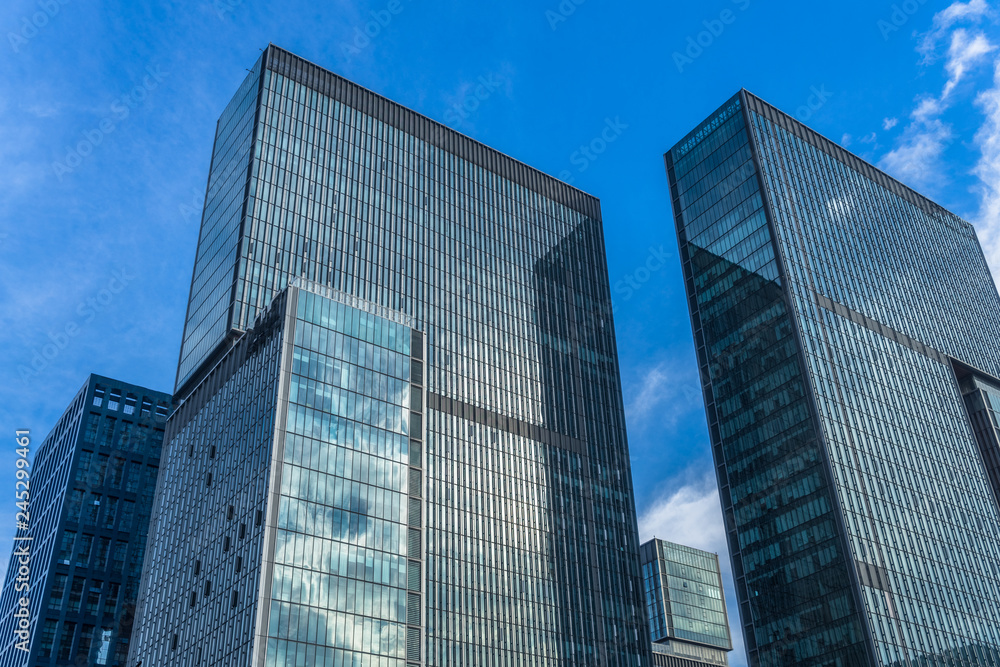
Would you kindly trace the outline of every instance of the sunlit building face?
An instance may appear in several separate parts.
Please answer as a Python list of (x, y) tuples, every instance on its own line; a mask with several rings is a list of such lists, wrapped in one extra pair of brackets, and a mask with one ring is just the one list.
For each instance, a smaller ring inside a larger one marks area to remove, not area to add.
[(992, 396), (1000, 376), (1000, 298), (971, 225), (743, 90), (665, 155), (716, 464), (750, 660), (754, 665), (999, 665), (1000, 654), (1000, 516), (988, 477), (997, 462)]
[[(273, 46), (266, 50), (219, 120), (178, 371), (177, 393), (187, 401), (170, 420), (170, 470), (159, 490), (158, 522), (132, 657), (146, 664), (289, 665), (639, 665), (649, 664), (633, 496), (599, 203), (596, 199)], [(348, 308), (392, 337), (366, 340), (291, 307), (294, 300)], [(373, 348), (344, 348), (341, 335)]]

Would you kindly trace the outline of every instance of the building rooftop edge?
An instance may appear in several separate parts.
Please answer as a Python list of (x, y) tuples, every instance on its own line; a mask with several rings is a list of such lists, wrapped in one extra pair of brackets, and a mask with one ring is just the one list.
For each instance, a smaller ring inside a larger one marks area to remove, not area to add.
[(404, 105), (335, 72), (330, 69), (305, 58), (279, 45), (269, 42), (267, 49), (272, 49), (282, 52), (309, 64), (342, 81), (363, 91), (396, 105), (407, 112), (425, 120), (441, 129), (445, 133), (453, 135), (461, 140), (480, 147), (505, 159), (515, 163), (534, 173), (553, 184), (573, 191), (589, 199), (599, 207), (600, 199), (595, 195), (589, 193), (529, 164), (480, 141), (422, 113)]
[[(416, 329), (416, 319), (412, 316), (346, 293), (310, 280), (296, 276), (290, 280), (286, 289), (296, 288), (342, 304), (395, 323), (411, 329)], [(279, 298), (280, 293), (275, 298)]]
[(145, 385), (98, 373), (92, 372), (88, 374), (83, 386), (87, 386), (92, 381), (103, 381), (107, 383), (115, 383), (139, 389), (145, 390), (149, 392), (163, 395), (169, 398), (174, 397), (171, 392), (152, 388)]
[(745, 88), (741, 88), (736, 94), (728, 98), (725, 102), (696, 124), (695, 128), (668, 150), (665, 154), (672, 154), (701, 130), (704, 124), (719, 114), (737, 98), (748, 102), (747, 107), (751, 109), (755, 105), (766, 107), (793, 125), (804, 129), (807, 136), (803, 139), (819, 150), (823, 151), (849, 168), (856, 171), (858, 163), (863, 164), (897, 186), (901, 190), (909, 195), (908, 200), (917, 205), (921, 202), (938, 212), (955, 218), (963, 223), (974, 232), (976, 228), (970, 222), (868, 161), (799, 120)]
[(654, 537), (640, 544), (640, 548), (647, 545), (654, 544), (658, 542), (674, 547), (690, 551), (701, 553), (712, 556), (719, 557), (718, 553), (686, 545), (668, 540), (661, 539), (661, 538)]

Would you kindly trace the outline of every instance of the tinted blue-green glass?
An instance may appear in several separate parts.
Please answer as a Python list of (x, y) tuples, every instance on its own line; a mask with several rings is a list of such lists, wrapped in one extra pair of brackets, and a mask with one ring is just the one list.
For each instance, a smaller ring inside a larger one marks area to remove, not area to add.
[[(862, 577), (862, 594), (878, 657), (883, 664), (902, 663), (969, 646), (1000, 646), (1000, 521), (949, 356), (994, 375), (1000, 373), (1000, 299), (971, 225), (941, 208), (845, 162), (826, 142), (797, 137), (787, 120), (774, 118), (763, 105), (751, 115), (803, 342), (844, 512), (853, 558), (861, 570), (876, 566), (879, 580)], [(867, 319), (852, 318), (843, 308)], [(976, 664), (995, 664), (987, 657)]]
[[(648, 663), (648, 629), (643, 618), (634, 503), (599, 203), (596, 199), (280, 49), (271, 46), (256, 69), (257, 101), (243, 191), (210, 190), (207, 210), (226, 209), (237, 197), (243, 207), (238, 246), (222, 298), (232, 328), (248, 331), (292, 278), (303, 278), (407, 316), (426, 337), (427, 353), (420, 370), (426, 389), (426, 570), (424, 664), (640, 665)], [(231, 343), (212, 321), (218, 301), (198, 285), (197, 270), (182, 357), (188, 365), (187, 385), (197, 385)], [(198, 256), (206, 255), (214, 237), (203, 232)], [(200, 348), (193, 332), (207, 332)]]
[(275, 539), (266, 665), (367, 663), (388, 667), (403, 667), (406, 656), (408, 574), (409, 558), (422, 559), (420, 554), (407, 554), (409, 460), (409, 413), (411, 402), (409, 328), (306, 291), (299, 291), (297, 303), (285, 430), (277, 527)]
[(737, 587), (748, 651), (755, 665), (836, 665), (846, 667), (865, 663), (864, 634), (852, 588), (833, 495), (795, 330), (768, 222), (740, 97), (735, 97), (667, 156), (685, 276), (717, 469), (737, 578)]
[(642, 545), (640, 551), (648, 612), (653, 642), (683, 642), (721, 649), (721, 654), (732, 649), (718, 556), (714, 554), (656, 539)]
[[(821, 586), (830, 583), (815, 568), (835, 561), (852, 593), (839, 605), (824, 603), (827, 614), (859, 619), (866, 653), (845, 664), (996, 666), (1000, 640), (1000, 517), (973, 428), (975, 409), (963, 400), (965, 377), (994, 378), (1000, 371), (1000, 301), (972, 226), (744, 91), (734, 100), (743, 106), (741, 123), (749, 132), (749, 150), (757, 169), (769, 238), (781, 272), (774, 291), (791, 331), (789, 358), (796, 357), (803, 396), (814, 412), (810, 434), (822, 463), (826, 501), (797, 518), (826, 513), (839, 536), (836, 558), (820, 556), (809, 562), (789, 562), (788, 553), (804, 543), (793, 540), (763, 559), (749, 559), (741, 534), (752, 524), (754, 513), (735, 510), (730, 518), (737, 571), (761, 568), (772, 576), (771, 594), (790, 572)], [(781, 608), (762, 609), (759, 622), (755, 616), (756, 589), (748, 588), (743, 618), (754, 664), (820, 664), (808, 657), (810, 631), (806, 624), (786, 624)], [(719, 193), (692, 202), (685, 199), (684, 167), (700, 146), (722, 142), (724, 127), (717, 125), (672, 150), (669, 160), (682, 248), (692, 246), (690, 209), (710, 210), (722, 200)], [(703, 378), (716, 399), (708, 413), (723, 424), (726, 412), (753, 421), (775, 404), (763, 394), (721, 405), (718, 387), (753, 376), (751, 363), (703, 368)], [(699, 286), (713, 274), (695, 260), (697, 249), (687, 269), (697, 341), (711, 348), (710, 327), (733, 322), (720, 294), (699, 301)], [(760, 642), (759, 624), (785, 625), (786, 662), (775, 663)], [(724, 481), (740, 464), (727, 455), (732, 435), (713, 426), (713, 442)], [(796, 467), (773, 465), (774, 495), (793, 498), (805, 490), (787, 477)], [(741, 223), (714, 211), (705, 225), (720, 236), (736, 232)], [(773, 328), (748, 331), (750, 346), (773, 337)], [(762, 431), (756, 435), (756, 450), (766, 450), (777, 436)], [(735, 507), (749, 497), (734, 485), (731, 500)], [(811, 646), (837, 646), (826, 639)], [(777, 403), (791, 405), (786, 393)]]
[(271, 559), (265, 556), (268, 504), (281, 373), (285, 299), (280, 299), (261, 322), (259, 328), (242, 339), (172, 415), (167, 424), (162, 470), (156, 494), (129, 664), (158, 665), (208, 664), (213, 665), (250, 665), (255, 646), (254, 637), (260, 606), (262, 570)]
[(253, 152), (253, 129), (258, 100), (260, 65), (258, 61), (224, 111), (218, 122), (201, 226), (177, 375), (177, 388), (185, 384), (198, 366), (217, 346), (234, 323), (231, 319), (229, 301), (234, 279), (234, 267), (238, 256), (247, 182), (246, 171)]
[(962, 392), (965, 397), (967, 411), (972, 422), (981, 453), (991, 481), (996, 501), (1000, 504), (1000, 383), (996, 383), (968, 371), (961, 379)]

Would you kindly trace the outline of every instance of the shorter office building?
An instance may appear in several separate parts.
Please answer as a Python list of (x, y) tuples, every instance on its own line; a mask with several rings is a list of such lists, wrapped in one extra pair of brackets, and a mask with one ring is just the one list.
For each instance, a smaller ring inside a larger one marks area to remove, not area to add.
[(422, 664), (426, 569), (424, 565), (423, 336), (405, 316), (298, 278), (257, 317), (254, 324), (204, 377), (171, 417), (143, 579), (131, 665), (153, 666), (364, 665), (407, 667)]
[[(165, 426), (171, 395), (92, 374), (35, 453), (29, 470), (26, 524), (20, 523), (0, 602), (0, 667), (29, 667), (57, 665), (125, 667)], [(27, 635), (17, 636), (23, 597), (28, 599)], [(28, 563), (27, 589), (22, 591), (19, 571), (24, 561)], [(18, 549), (28, 544), (28, 554), (23, 557)]]
[(653, 642), (653, 665), (657, 667), (679, 667), (726, 666), (732, 646), (718, 555), (656, 539), (640, 546), (640, 553), (648, 618)]

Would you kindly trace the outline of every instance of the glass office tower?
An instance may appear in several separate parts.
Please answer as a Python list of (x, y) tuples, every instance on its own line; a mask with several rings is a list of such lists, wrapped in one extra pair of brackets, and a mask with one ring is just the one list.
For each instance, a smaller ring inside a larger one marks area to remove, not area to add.
[[(171, 395), (92, 374), (36, 451), (30, 469), (27, 529), (19, 528), (0, 601), (0, 663), (3, 667), (86, 666), (124, 667), (126, 663), (165, 425)], [(28, 637), (17, 636), (19, 598), (29, 598)], [(28, 590), (18, 589), (22, 557), (17, 549), (28, 544)]]
[(1000, 665), (1000, 519), (958, 377), (969, 374), (994, 385), (1000, 373), (1000, 300), (972, 226), (743, 90), (667, 153), (666, 162), (713, 449), (748, 649), (752, 665), (953, 665), (965, 667)]
[[(649, 637), (643, 606), (633, 497), (599, 202), (594, 198), (272, 45), (263, 54), (219, 120), (177, 378), (178, 395), (187, 401), (171, 420), (169, 454), (150, 543), (149, 581), (178, 589), (167, 594), (150, 582), (143, 599), (136, 655), (145, 664), (180, 665), (209, 650), (213, 665), (282, 664), (266, 639), (284, 637), (294, 625), (272, 607), (307, 594), (297, 588), (303, 555), (294, 553), (291, 598), (277, 598), (255, 582), (273, 548), (265, 536), (283, 530), (274, 488), (284, 423), (273, 407), (284, 399), (271, 376), (292, 352), (251, 348), (246, 338), (260, 336), (259, 318), (294, 277), (403, 318), (424, 340), (421, 462), (422, 496), (406, 495), (408, 513), (397, 517), (409, 537), (414, 511), (421, 515), (422, 564), (418, 581), (388, 585), (389, 602), (375, 602), (375, 581), (333, 571), (333, 561), (321, 560), (314, 572), (351, 581), (353, 597), (339, 598), (322, 586), (307, 625), (298, 616), (295, 660), (334, 659), (349, 650), (365, 665), (577, 665), (649, 665)], [(359, 613), (366, 625), (389, 623), (377, 644), (352, 636), (349, 648), (341, 643), (340, 617)], [(224, 578), (228, 600), (206, 592), (196, 568), (213, 567), (212, 592)], [(389, 498), (378, 494), (350, 511), (371, 518)], [(244, 583), (235, 584), (234, 544), (247, 545), (239, 560)], [(383, 552), (410, 561), (408, 541)], [(211, 472), (212, 492), (194, 493), (187, 485), (204, 486)], [(343, 479), (364, 485), (356, 466)], [(247, 451), (245, 463), (220, 464)], [(319, 448), (341, 444), (322, 436)], [(400, 488), (378, 487), (401, 496)]]
[(695, 667), (728, 665), (728, 651), (732, 650), (732, 646), (718, 555), (657, 539), (641, 544), (640, 554), (647, 612), (653, 643), (653, 667)]

